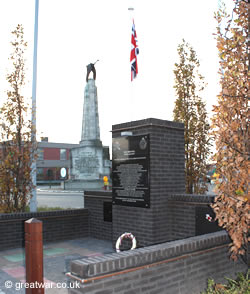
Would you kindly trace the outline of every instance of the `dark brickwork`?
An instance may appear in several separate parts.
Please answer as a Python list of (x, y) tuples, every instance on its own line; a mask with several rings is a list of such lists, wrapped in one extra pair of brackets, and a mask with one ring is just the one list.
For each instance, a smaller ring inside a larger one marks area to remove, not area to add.
[(170, 217), (167, 211), (167, 199), (169, 194), (185, 192), (184, 157), (184, 128), (183, 124), (179, 123), (155, 119), (148, 119), (118, 125), (114, 125), (112, 129), (113, 137), (119, 137), (123, 131), (132, 131), (134, 135), (150, 134), (150, 209), (142, 208), (128, 207), (116, 205), (113, 206), (113, 244), (121, 234), (128, 231), (135, 235), (138, 241), (138, 246), (147, 246), (153, 244), (167, 241), (172, 239), (171, 234)]
[(104, 221), (104, 203), (107, 202), (112, 203), (112, 192), (100, 191), (85, 191), (84, 194), (84, 206), (89, 212), (89, 236), (92, 237), (99, 239), (106, 240), (112, 240), (112, 222), (106, 221)]
[(85, 209), (79, 209), (75, 210), (53, 211), (48, 212), (26, 213), (4, 214), (0, 214), (0, 250), (11, 248), (18, 248), (24, 246), (24, 222), (31, 218), (36, 218), (43, 221), (43, 238), (44, 242), (64, 240), (75, 239), (89, 236), (88, 235), (88, 211)]
[[(159, 226), (156, 232), (160, 234), (165, 238), (166, 234), (169, 241), (187, 238), (196, 235), (196, 227), (197, 219), (196, 212), (197, 208), (204, 208), (211, 209), (210, 206), (214, 199), (214, 196), (194, 195), (183, 194), (181, 195), (173, 194), (175, 195), (169, 195), (162, 200), (162, 205), (164, 209), (158, 210), (159, 218), (165, 221), (164, 225), (155, 221), (155, 224)], [(149, 240), (149, 231), (153, 237), (150, 240), (155, 244), (165, 242), (158, 239), (159, 242), (154, 242), (154, 227), (150, 225), (150, 220), (145, 219), (151, 216), (152, 220), (157, 219), (151, 214), (155, 213), (155, 210), (151, 210), (124, 206), (121, 209), (124, 215), (127, 215), (127, 222), (122, 221), (119, 217), (120, 210), (116, 209), (116, 205), (113, 205), (113, 217), (123, 232), (131, 232), (136, 236), (137, 242), (137, 247), (143, 247), (141, 244), (141, 240)], [(112, 240), (112, 223), (104, 221), (104, 215), (103, 204), (107, 202), (111, 203), (112, 193), (103, 191), (85, 191), (85, 208), (87, 208), (89, 212), (89, 236), (99, 239)], [(202, 220), (209, 226), (213, 225), (212, 231), (210, 230), (203, 232), (206, 233), (216, 231), (220, 228), (215, 224), (209, 223), (205, 218), (205, 212), (202, 216)], [(142, 234), (139, 240), (135, 232), (138, 226)], [(130, 249), (132, 242), (123, 240), (122, 245), (128, 243), (126, 249)], [(117, 239), (114, 239), (114, 246)], [(139, 214), (141, 218), (137, 218)]]
[[(168, 197), (168, 201), (167, 210), (170, 216), (171, 238), (173, 240), (183, 239), (189, 237), (196, 236), (196, 207), (205, 207), (209, 208), (210, 204), (214, 201), (214, 196), (196, 195), (190, 195), (186, 194), (178, 195), (175, 194)], [(205, 213), (204, 215), (204, 221), (205, 219)]]
[(71, 262), (71, 282), (81, 279), (81, 289), (69, 290), (69, 293), (76, 294), (84, 293), (93, 294), (105, 293), (130, 294), (138, 294), (142, 293), (149, 294), (156, 294), (160, 293), (167, 294), (194, 294), (199, 293), (206, 288), (207, 281), (208, 277), (214, 278), (216, 282), (224, 282), (223, 277), (235, 277), (235, 272), (246, 272), (247, 266), (239, 260), (238, 262), (231, 261), (228, 256), (228, 248), (229, 240), (227, 234), (223, 231), (205, 235), (169, 242), (125, 252), (109, 254), (98, 257), (79, 260)]

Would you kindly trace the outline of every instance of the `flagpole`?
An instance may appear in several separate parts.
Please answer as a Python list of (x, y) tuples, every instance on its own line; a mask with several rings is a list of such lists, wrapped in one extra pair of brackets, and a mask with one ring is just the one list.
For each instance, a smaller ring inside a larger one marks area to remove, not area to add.
[(36, 95), (37, 73), (37, 54), (38, 32), (38, 16), (39, 4), (39, 0), (35, 0), (35, 13), (34, 34), (34, 41), (33, 62), (33, 72), (32, 93), (32, 120), (31, 118), (32, 124), (32, 132), (31, 136), (32, 148), (32, 163), (31, 167), (32, 171), (31, 170), (33, 188), (32, 189), (32, 193), (30, 201), (30, 211), (32, 212), (36, 212), (37, 210), (37, 203), (36, 182), (36, 160), (34, 157), (34, 151), (36, 147)]

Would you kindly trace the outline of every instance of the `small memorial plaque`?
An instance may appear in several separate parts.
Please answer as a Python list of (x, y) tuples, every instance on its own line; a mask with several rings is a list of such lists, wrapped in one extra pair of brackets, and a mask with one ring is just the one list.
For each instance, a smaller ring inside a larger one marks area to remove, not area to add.
[(113, 138), (112, 147), (112, 165), (113, 187), (113, 204), (128, 206), (150, 208), (150, 198), (149, 175), (149, 135), (141, 135), (139, 136), (133, 136)]

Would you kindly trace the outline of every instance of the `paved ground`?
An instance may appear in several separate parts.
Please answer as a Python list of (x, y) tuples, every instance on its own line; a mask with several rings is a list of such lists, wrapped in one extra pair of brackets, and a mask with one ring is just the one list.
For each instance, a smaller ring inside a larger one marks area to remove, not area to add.
[(76, 192), (83, 193), (83, 191), (71, 191), (65, 190), (61, 187), (63, 186), (57, 185), (48, 186), (46, 185), (39, 185), (41, 186), (37, 186), (37, 190), (38, 192), (40, 191), (44, 191), (53, 192), (51, 191), (58, 192), (66, 192), (64, 193), (71, 192)]
[[(45, 293), (48, 294), (58, 294), (56, 293), (65, 294), (69, 292), (65, 288), (67, 285), (67, 278), (64, 273), (69, 271), (69, 264), (71, 260), (94, 256), (98, 256), (109, 253), (114, 252), (112, 248), (111, 242), (99, 240), (92, 238), (84, 238), (82, 239), (72, 240), (68, 241), (51, 243), (44, 245), (44, 271)], [(25, 251), (22, 247), (18, 249), (13, 249), (2, 251), (0, 251), (0, 294), (12, 294), (16, 293), (25, 294), (24, 284), (25, 282)], [(57, 283), (61, 283), (58, 286)], [(57, 287), (63, 287), (60, 289)]]

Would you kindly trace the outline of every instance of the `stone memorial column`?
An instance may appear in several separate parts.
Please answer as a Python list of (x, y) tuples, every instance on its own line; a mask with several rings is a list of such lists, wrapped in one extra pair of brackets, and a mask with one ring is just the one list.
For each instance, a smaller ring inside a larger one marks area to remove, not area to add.
[(97, 88), (94, 79), (88, 79), (84, 92), (83, 114), (82, 119), (82, 125), (81, 140), (79, 146), (71, 149), (71, 157), (70, 180), (65, 182), (65, 186), (67, 190), (99, 190), (103, 189), (103, 177), (105, 176), (110, 177), (110, 167), (109, 152), (107, 148), (103, 146), (100, 137), (99, 117), (98, 108), (98, 103)]
[(95, 84), (95, 80), (93, 79), (89, 79), (87, 84), (86, 85), (84, 95), (83, 113), (82, 124), (82, 131), (80, 145), (88, 145), (90, 144), (101, 145), (100, 138), (99, 116), (98, 107), (97, 88)]

